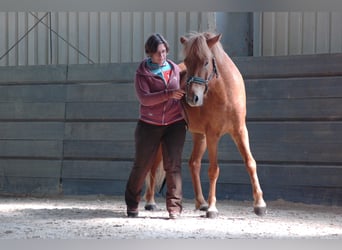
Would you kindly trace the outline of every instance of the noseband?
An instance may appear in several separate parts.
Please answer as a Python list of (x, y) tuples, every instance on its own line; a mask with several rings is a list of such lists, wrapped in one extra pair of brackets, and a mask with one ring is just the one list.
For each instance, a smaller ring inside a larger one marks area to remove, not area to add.
[(193, 83), (206, 86), (205, 87), (205, 91), (204, 94), (206, 94), (208, 90), (208, 84), (211, 79), (216, 75), (216, 77), (217, 79), (219, 75), (218, 72), (215, 57), (212, 58), (213, 70), (207, 79), (206, 79), (199, 77), (195, 76), (191, 76), (187, 79), (186, 83), (187, 91), (188, 93), (188, 90), (191, 84)]

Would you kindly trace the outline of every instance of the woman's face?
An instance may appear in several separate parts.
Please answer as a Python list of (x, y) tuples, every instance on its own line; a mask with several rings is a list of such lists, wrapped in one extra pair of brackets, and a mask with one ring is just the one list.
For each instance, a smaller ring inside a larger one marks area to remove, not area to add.
[(166, 48), (164, 44), (159, 44), (156, 52), (155, 53), (151, 55), (152, 62), (161, 66), (165, 61), (167, 56), (167, 52)]

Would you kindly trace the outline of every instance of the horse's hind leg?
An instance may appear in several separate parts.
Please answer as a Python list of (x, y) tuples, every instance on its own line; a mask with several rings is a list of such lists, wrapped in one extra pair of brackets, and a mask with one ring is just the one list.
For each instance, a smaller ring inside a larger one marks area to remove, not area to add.
[(200, 176), (201, 165), (201, 161), (204, 153), (206, 149), (206, 141), (205, 136), (201, 134), (194, 133), (192, 134), (193, 142), (193, 147), (191, 156), (189, 160), (189, 165), (195, 196), (195, 208), (201, 210), (201, 211), (205, 211), (208, 209), (208, 205), (203, 195)]
[(160, 171), (164, 171), (162, 165), (161, 167), (160, 166), (162, 159), (162, 153), (161, 146), (159, 146), (158, 152), (155, 160), (148, 175), (147, 175), (145, 183), (146, 184), (145, 201), (146, 201), (145, 205), (145, 209), (150, 211), (158, 209), (155, 200), (155, 190), (158, 183), (156, 182), (160, 182), (163, 180), (159, 180), (163, 177), (158, 173), (158, 167), (160, 167), (161, 168)]
[(250, 149), (248, 131), (246, 125), (243, 125), (232, 134), (232, 136), (242, 156), (246, 166), (248, 174), (249, 174), (252, 186), (254, 202), (254, 212), (258, 215), (264, 215), (266, 212), (266, 204), (263, 198), (263, 193), (259, 183), (257, 172), (257, 167), (255, 159), (253, 157)]

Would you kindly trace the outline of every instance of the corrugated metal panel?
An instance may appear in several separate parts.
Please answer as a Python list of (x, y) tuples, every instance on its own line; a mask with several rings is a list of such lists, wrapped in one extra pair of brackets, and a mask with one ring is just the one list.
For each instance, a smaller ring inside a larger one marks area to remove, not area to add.
[(158, 32), (162, 33), (171, 45), (170, 58), (177, 60), (181, 60), (179, 36), (191, 31), (201, 31), (215, 28), (215, 13), (209, 12), (53, 12), (49, 13), (43, 12), (0, 12), (0, 66), (33, 65), (58, 64), (76, 64), (122, 62), (138, 62), (144, 57), (144, 42), (151, 33)]
[(260, 51), (260, 55), (264, 56), (283, 55), (317, 54), (324, 53), (342, 53), (342, 13), (338, 12), (265, 12), (260, 14), (260, 35), (261, 41), (259, 42), (261, 47)]

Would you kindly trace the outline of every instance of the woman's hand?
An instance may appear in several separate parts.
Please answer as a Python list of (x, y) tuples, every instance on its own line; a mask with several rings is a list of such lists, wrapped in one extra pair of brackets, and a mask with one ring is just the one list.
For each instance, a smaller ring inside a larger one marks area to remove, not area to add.
[(169, 92), (169, 98), (171, 98), (179, 100), (184, 96), (185, 92), (185, 91), (181, 89), (176, 89), (178, 90), (173, 90)]

